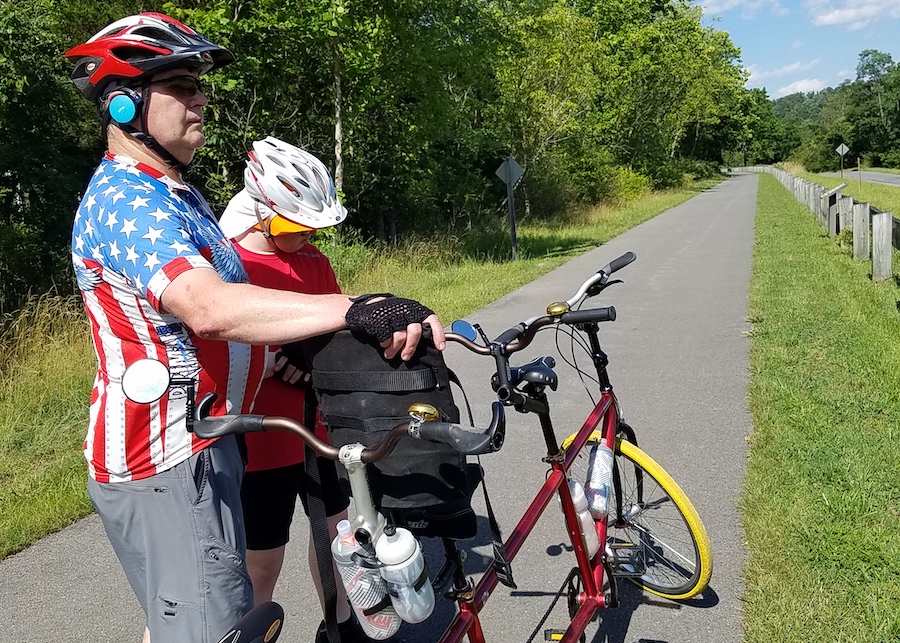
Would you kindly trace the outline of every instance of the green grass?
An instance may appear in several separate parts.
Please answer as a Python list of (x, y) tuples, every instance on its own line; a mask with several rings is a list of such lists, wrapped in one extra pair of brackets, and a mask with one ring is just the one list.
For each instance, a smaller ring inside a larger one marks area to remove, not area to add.
[(89, 340), (87, 326), (79, 300), (47, 296), (32, 301), (0, 338), (0, 559), (25, 547), (47, 533), (86, 515), (91, 509), (85, 493), (86, 465), (81, 452), (87, 420), (88, 397), (96, 362)]
[(749, 642), (883, 642), (900, 640), (900, 316), (897, 308), (900, 291), (893, 280), (874, 285), (866, 262), (854, 262), (770, 175), (760, 175), (756, 243), (750, 301), (752, 323), (750, 406), (754, 424), (745, 490), (741, 500), (749, 551), (746, 573), (748, 591), (744, 601), (745, 640)]
[[(50, 296), (33, 301), (0, 338), (0, 559), (13, 554), (47, 534), (61, 528), (92, 511), (85, 491), (86, 465), (81, 451), (87, 424), (89, 395), (96, 364), (80, 302)], [(501, 230), (489, 235), (436, 238), (409, 242), (396, 249), (374, 248), (358, 243), (323, 244), (323, 248), (332, 258), (343, 290), (353, 293), (390, 291), (421, 300), (434, 309), (445, 323), (469, 313), (630, 228), (690, 198), (718, 181), (706, 181), (687, 189), (656, 194), (621, 207), (585, 210), (556, 225), (523, 222), (518, 228), (519, 261), (503, 261), (509, 250), (509, 236)]]

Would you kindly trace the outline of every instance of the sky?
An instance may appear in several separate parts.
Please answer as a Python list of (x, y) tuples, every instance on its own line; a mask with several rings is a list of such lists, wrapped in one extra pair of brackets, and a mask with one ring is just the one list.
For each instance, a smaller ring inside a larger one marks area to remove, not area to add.
[(835, 87), (845, 80), (855, 80), (859, 54), (868, 48), (892, 55), (894, 62), (900, 62), (900, 0), (697, 0), (704, 13), (704, 24), (729, 33), (732, 41), (741, 51), (741, 61), (751, 75), (747, 83), (748, 88), (765, 88), (770, 99), (775, 99), (796, 92), (815, 92), (827, 87)]

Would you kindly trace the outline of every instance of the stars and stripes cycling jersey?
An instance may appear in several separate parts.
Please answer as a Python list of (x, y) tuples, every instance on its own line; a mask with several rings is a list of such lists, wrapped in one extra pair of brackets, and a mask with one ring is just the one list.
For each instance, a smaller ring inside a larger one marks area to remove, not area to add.
[(90, 400), (89, 425), (84, 447), (90, 475), (99, 482), (115, 482), (145, 478), (175, 466), (209, 444), (185, 430), (186, 388), (174, 385), (156, 402), (141, 405), (125, 398), (120, 382), (126, 367), (141, 358), (152, 358), (165, 363), (174, 378), (195, 380), (197, 400), (211, 392), (219, 394), (211, 414), (249, 412), (262, 380), (265, 364), (265, 347), (204, 339), (193, 333), (179, 318), (162, 310), (160, 300), (166, 287), (183, 272), (196, 268), (215, 269), (225, 282), (247, 282), (247, 274), (232, 244), (224, 238), (207, 203), (193, 188), (176, 182), (131, 158), (107, 154), (95, 171), (76, 214), (73, 228), (72, 255), (76, 278), (86, 308), (99, 367)]

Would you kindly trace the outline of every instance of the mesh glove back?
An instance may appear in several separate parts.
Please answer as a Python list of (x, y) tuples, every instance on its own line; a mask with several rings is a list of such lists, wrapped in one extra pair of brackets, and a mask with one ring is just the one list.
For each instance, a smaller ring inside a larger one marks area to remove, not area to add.
[[(348, 310), (345, 317), (346, 323), (351, 330), (360, 331), (376, 338), (379, 342), (383, 342), (391, 338), (395, 331), (405, 331), (408, 325), (422, 322), (434, 312), (415, 300), (392, 296), (378, 295), (365, 295), (352, 299), (353, 303)], [(371, 298), (386, 296), (382, 300), (370, 303)]]

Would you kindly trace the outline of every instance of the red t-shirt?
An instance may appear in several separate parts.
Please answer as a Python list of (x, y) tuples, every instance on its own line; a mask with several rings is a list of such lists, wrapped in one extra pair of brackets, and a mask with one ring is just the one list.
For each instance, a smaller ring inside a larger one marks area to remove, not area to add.
[[(310, 294), (340, 293), (340, 289), (329, 260), (316, 248), (309, 243), (296, 253), (285, 253), (278, 251), (271, 254), (262, 254), (251, 251), (235, 244), (243, 262), (251, 283), (264, 287)], [(247, 453), (248, 459), (247, 472), (277, 468), (302, 462), (304, 458), (304, 445), (300, 438), (283, 430), (246, 434)], [(303, 421), (304, 388), (286, 383), (277, 376), (265, 379), (256, 397), (252, 412), (258, 414), (287, 417)], [(315, 430), (320, 437), (325, 437), (324, 426), (319, 422)]]

